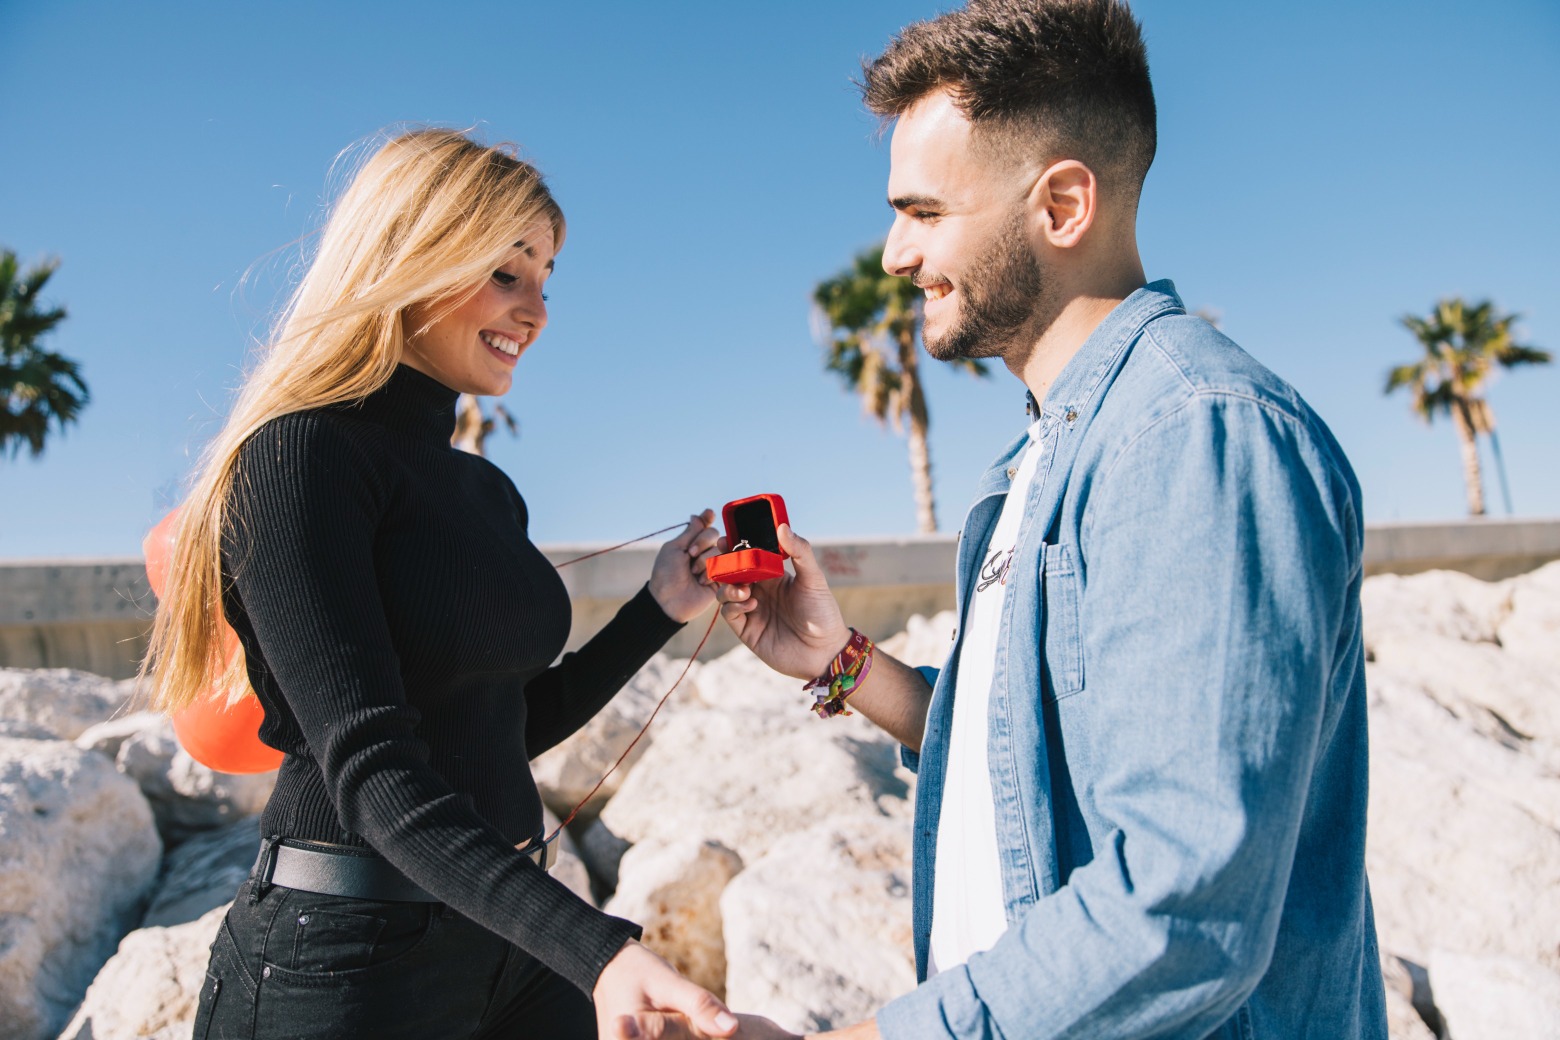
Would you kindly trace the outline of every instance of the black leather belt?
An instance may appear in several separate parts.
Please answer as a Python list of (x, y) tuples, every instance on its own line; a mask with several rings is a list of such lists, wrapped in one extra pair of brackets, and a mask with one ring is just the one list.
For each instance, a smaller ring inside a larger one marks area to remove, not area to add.
[[(262, 883), (316, 893), (382, 901), (415, 902), (441, 902), (405, 876), (383, 858), (368, 850), (292, 838), (264, 841), (252, 876)], [(556, 861), (556, 842), (542, 843), (540, 835), (519, 851), (546, 870)]]

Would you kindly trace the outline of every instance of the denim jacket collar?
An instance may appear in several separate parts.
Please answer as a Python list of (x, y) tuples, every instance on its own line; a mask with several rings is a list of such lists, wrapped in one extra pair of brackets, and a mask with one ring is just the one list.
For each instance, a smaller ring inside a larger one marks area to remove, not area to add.
[[(1051, 387), (1043, 404), (1038, 403), (1031, 392), (1026, 391), (1026, 413), (1030, 418), (1039, 417), (1045, 425), (1059, 424), (1070, 430), (1089, 412), (1101, 390), (1109, 384), (1109, 376), (1118, 368), (1123, 353), (1149, 321), (1168, 313), (1184, 312), (1184, 306), (1171, 280), (1165, 279), (1152, 282), (1135, 291), (1113, 309), (1090, 334)], [(1011, 483), (1007, 470), (1028, 442), (1027, 429), (1005, 447), (980, 480), (976, 499), (995, 494), (1005, 494)]]

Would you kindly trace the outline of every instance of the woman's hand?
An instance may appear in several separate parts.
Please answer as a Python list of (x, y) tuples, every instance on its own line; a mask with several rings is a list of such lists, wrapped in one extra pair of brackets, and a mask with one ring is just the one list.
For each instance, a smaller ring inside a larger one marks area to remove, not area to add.
[[(721, 613), (739, 639), (776, 672), (809, 680), (823, 673), (851, 636), (809, 543), (793, 532), (789, 524), (781, 524), (777, 530), (779, 545), (791, 558), (795, 573), (755, 584), (718, 585)], [(725, 549), (723, 538), (717, 548)]]
[(609, 962), (599, 977), (592, 993), (597, 1015), (599, 1037), (630, 1040), (641, 1035), (638, 1022), (680, 1021), (684, 1023), (685, 1035), (720, 1038), (731, 1037), (738, 1026), (738, 1020), (715, 996), (682, 976), (660, 957), (637, 941), (629, 941)]
[(691, 518), (685, 530), (662, 546), (655, 559), (649, 581), (649, 591), (669, 618), (682, 624), (694, 619), (711, 605), (715, 598), (702, 556), (716, 545), (720, 532), (713, 526), (715, 517), (713, 510), (707, 509)]
[[(693, 1026), (683, 1016), (659, 1012), (640, 1013), (629, 1019), (621, 1019), (618, 1024), (618, 1033), (610, 1035), (610, 1040), (700, 1040), (707, 1040), (707, 1035)], [(810, 1036), (805, 1038), (782, 1028), (769, 1019), (754, 1015), (738, 1014), (739, 1028), (731, 1040), (822, 1040)], [(634, 1029), (625, 1028), (630, 1021)]]

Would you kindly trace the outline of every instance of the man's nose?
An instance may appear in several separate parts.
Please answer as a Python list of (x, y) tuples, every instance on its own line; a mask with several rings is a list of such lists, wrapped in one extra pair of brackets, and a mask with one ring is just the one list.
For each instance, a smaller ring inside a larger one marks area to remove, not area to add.
[(898, 215), (893, 222), (884, 246), (882, 264), (886, 273), (896, 276), (909, 277), (921, 266), (922, 260), (918, 250), (913, 247), (906, 227), (907, 222), (902, 215)]

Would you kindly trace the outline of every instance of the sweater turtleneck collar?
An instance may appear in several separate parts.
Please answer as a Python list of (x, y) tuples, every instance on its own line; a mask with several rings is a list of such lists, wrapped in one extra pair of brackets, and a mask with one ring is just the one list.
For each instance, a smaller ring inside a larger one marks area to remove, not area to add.
[(397, 366), (386, 385), (356, 404), (356, 415), (425, 441), (449, 444), (455, 428), (455, 409), (458, 393), (432, 378), (403, 364)]

